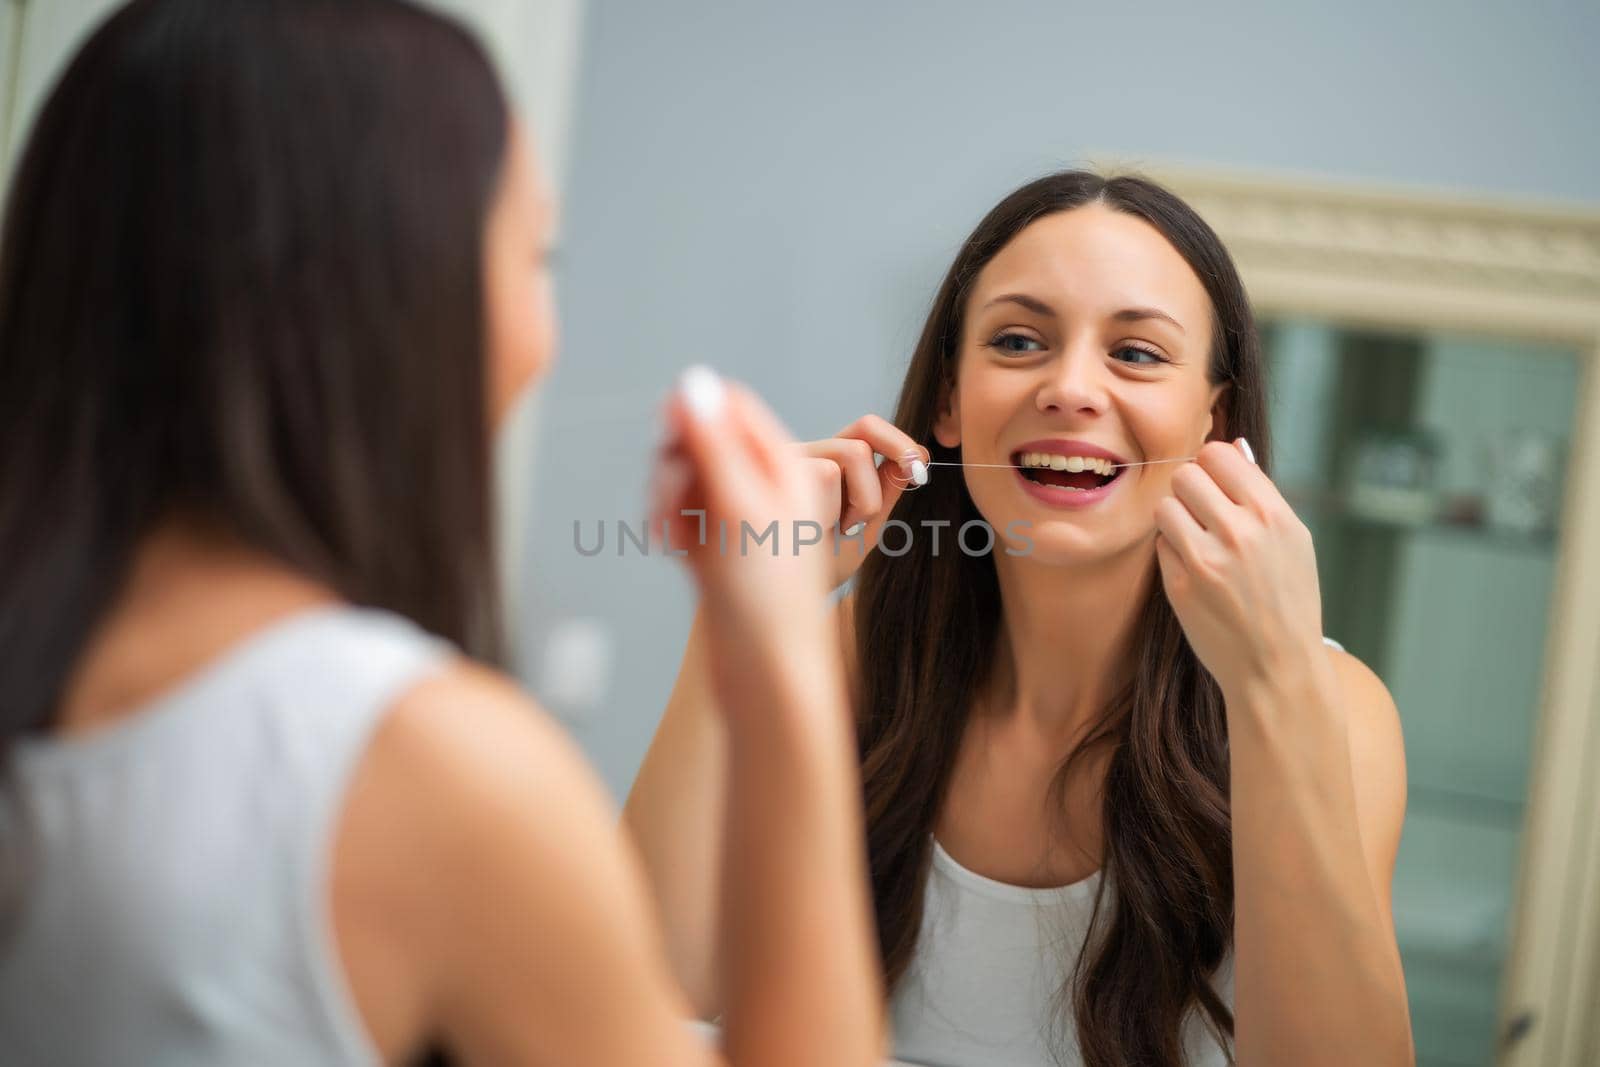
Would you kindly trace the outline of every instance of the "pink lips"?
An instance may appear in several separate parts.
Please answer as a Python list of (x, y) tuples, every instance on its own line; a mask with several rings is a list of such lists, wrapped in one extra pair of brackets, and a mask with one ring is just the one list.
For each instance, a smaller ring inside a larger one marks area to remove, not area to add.
[[(1108, 497), (1122, 483), (1125, 470), (1119, 470), (1111, 481), (1095, 489), (1083, 490), (1046, 485), (1033, 481), (1026, 476), (1021, 468), (1016, 468), (1014, 473), (1025, 492), (1044, 506), (1061, 509), (1079, 509), (1091, 507)], [(1128, 462), (1124, 457), (1103, 447), (1082, 441), (1057, 439), (1041, 439), (1018, 445), (1011, 455), (1028, 452), (1047, 452), (1056, 454), (1098, 457), (1119, 464)]]

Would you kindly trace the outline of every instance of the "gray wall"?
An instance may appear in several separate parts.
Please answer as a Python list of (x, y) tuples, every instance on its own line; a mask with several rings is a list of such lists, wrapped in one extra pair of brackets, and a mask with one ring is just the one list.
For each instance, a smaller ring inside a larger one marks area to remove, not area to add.
[(587, 11), (566, 193), (561, 289), (564, 352), (543, 402), (530, 544), (528, 677), (538, 688), (545, 627), (574, 618), (598, 620), (615, 653), (597, 708), (554, 700), (619, 796), (633, 776), (673, 678), (692, 601), (685, 576), (662, 559), (580, 557), (572, 548), (572, 523), (640, 515), (659, 395), (685, 363), (703, 361), (756, 385), (799, 436), (825, 436), (866, 410), (887, 410), (933, 286), (965, 232), (994, 201), (1020, 181), (1093, 154), (1131, 161), (1202, 163), (1515, 196), (1600, 202), (1600, 88), (1592, 60), (1600, 41), (1600, 11), (1593, 3), (1533, 6), (1483, 3), (1280, 5), (1224, 18), (1216, 5), (1146, 4), (1139, 15), (1069, 4), (820, 2), (797, 4), (592, 0)]

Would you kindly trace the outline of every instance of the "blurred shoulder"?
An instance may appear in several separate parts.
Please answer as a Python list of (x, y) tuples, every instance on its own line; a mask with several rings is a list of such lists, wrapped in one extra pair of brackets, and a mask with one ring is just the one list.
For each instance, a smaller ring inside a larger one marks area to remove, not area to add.
[(509, 676), (474, 661), (459, 657), (447, 668), (413, 687), (396, 701), (376, 735), (367, 759), (379, 772), (388, 771), (408, 780), (433, 782), (429, 804), (480, 805), (505, 792), (525, 799), (578, 789), (594, 800), (604, 795), (577, 746), (563, 727)]
[[(646, 1038), (661, 1044), (677, 1035), (679, 1010), (652, 922), (636, 862), (624, 843), (610, 795), (563, 727), (506, 675), (460, 659), (399, 697), (380, 726), (351, 788), (340, 836), (334, 877), (335, 926), (358, 1006), (375, 1033), (395, 1035), (385, 1050), (413, 1049), (420, 1035), (444, 1035), (470, 1059), (488, 1062), (575, 1062), (574, 1049), (604, 1046), (583, 1022), (601, 984)], [(614, 1062), (644, 1062), (634, 1054)]]

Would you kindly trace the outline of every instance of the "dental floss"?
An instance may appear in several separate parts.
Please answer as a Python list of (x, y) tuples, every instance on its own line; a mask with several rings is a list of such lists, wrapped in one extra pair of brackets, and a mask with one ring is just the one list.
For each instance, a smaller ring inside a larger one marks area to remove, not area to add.
[[(929, 466), (979, 467), (988, 468), (1030, 469), (1020, 465), (1006, 464), (994, 464), (966, 463), (950, 461), (930, 461)], [(1114, 469), (1165, 463), (1184, 462), (1192, 461), (1198, 457), (1179, 457), (1175, 458), (1112, 465)]]
[[(962, 467), (1004, 469), (1030, 469), (1020, 465), (1002, 464), (965, 463), (953, 461), (929, 461), (925, 464), (920, 460), (914, 460), (913, 465), (913, 472), (911, 480), (903, 484), (890, 473), (891, 480), (899, 489), (906, 490), (919, 488), (926, 484), (928, 479), (927, 468), (933, 466)], [(1179, 457), (1134, 463), (1114, 464), (1112, 469), (1117, 469), (1166, 463), (1189, 462), (1198, 457)], [(1250, 460), (1254, 462), (1253, 455)]]

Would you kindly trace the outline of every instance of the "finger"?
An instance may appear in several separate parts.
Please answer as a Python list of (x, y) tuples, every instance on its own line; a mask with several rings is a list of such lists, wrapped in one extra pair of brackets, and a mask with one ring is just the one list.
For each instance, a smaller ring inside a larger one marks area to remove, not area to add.
[(911, 460), (919, 460), (925, 464), (932, 458), (929, 451), (908, 434), (880, 416), (868, 413), (836, 434), (836, 438), (856, 438), (868, 442), (876, 453), (901, 466), (903, 479), (912, 475)]
[(708, 511), (723, 513), (732, 501), (753, 499), (753, 493), (765, 476), (761, 468), (766, 464), (753, 453), (749, 435), (738, 431), (728, 388), (714, 373), (703, 368), (692, 368), (686, 371), (669, 403), (674, 409), (673, 417), (680, 428), (679, 447), (703, 491), (704, 504)]
[(842, 527), (848, 527), (858, 521), (867, 520), (878, 514), (884, 508), (884, 489), (871, 445), (860, 438), (834, 438), (813, 444), (809, 450), (812, 454), (811, 462), (835, 463), (842, 476), (844, 492), (838, 521)]
[(796, 476), (792, 465), (795, 441), (788, 430), (754, 391), (735, 383), (729, 383), (730, 416), (745, 444), (770, 477), (778, 479)]
[[(892, 510), (901, 493), (909, 487), (922, 484), (926, 481), (931, 453), (908, 434), (878, 415), (868, 413), (843, 429), (833, 438), (802, 445), (810, 454), (821, 454), (836, 440), (864, 440), (875, 453), (884, 457), (884, 463), (876, 468), (881, 499), (878, 514), (886, 514)], [(851, 508), (852, 518), (865, 520), (871, 516)]]
[(1240, 506), (1230, 499), (1217, 484), (1209, 472), (1198, 463), (1184, 463), (1172, 476), (1171, 483), (1174, 494), (1205, 529), (1221, 536), (1231, 537), (1233, 525), (1242, 518)]
[(649, 512), (652, 524), (659, 518), (671, 516), (683, 502), (693, 477), (693, 467), (677, 450), (660, 453), (655, 463), (649, 485)]
[(815, 498), (818, 509), (814, 517), (825, 526), (835, 523), (840, 519), (844, 505), (845, 493), (843, 485), (843, 473), (838, 463), (826, 458), (802, 456), (793, 461), (806, 476), (806, 481), (815, 494)]
[(886, 519), (908, 487), (913, 485), (898, 463), (886, 460), (876, 471), (880, 504), (876, 519)]
[(1248, 507), (1259, 514), (1277, 493), (1276, 487), (1262, 470), (1248, 459), (1234, 443), (1213, 441), (1205, 444), (1198, 450), (1196, 461), (1210, 476), (1228, 498), (1236, 504)]
[(663, 454), (658, 460), (650, 480), (648, 534), (652, 541), (660, 540), (663, 548), (679, 548), (685, 545), (684, 532), (690, 520), (683, 515), (683, 511), (693, 506), (693, 497), (696, 491), (693, 469), (688, 461), (680, 454)]
[(1164, 586), (1170, 590), (1181, 588), (1190, 580), (1190, 575), (1179, 554), (1166, 537), (1158, 533), (1155, 539), (1157, 559)]
[(1185, 505), (1174, 497), (1164, 497), (1155, 506), (1155, 523), (1160, 537), (1168, 542), (1188, 570), (1193, 571), (1198, 568), (1203, 540), (1207, 535)]

